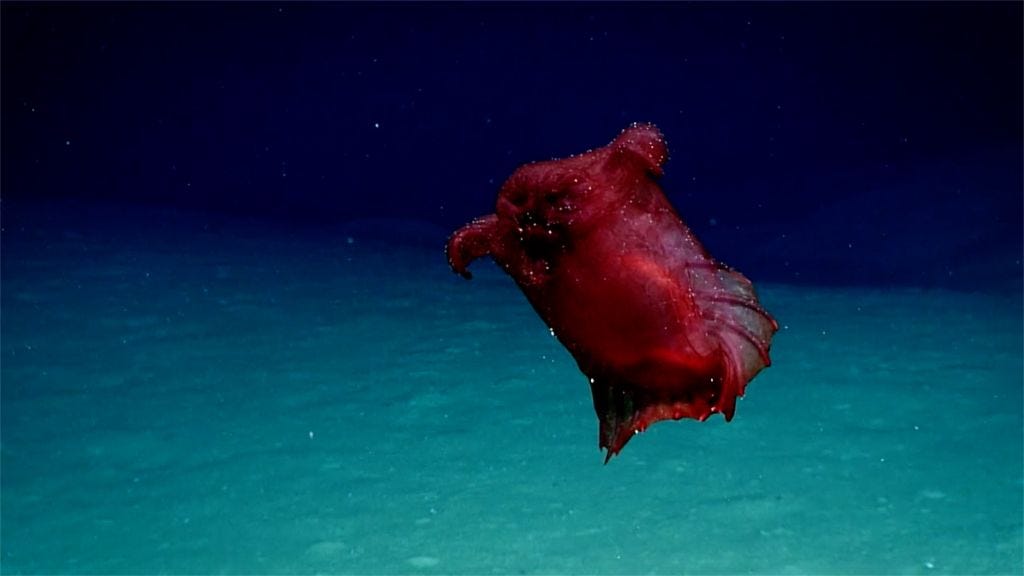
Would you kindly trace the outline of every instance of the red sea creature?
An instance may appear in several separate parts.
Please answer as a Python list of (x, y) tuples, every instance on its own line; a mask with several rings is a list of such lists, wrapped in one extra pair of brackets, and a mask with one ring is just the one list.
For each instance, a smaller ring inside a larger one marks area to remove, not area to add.
[(668, 155), (665, 139), (655, 126), (634, 123), (607, 146), (564, 159), (531, 163), (516, 170), (499, 191), (495, 213), (476, 219), (454, 233), (448, 241), (447, 254), (452, 270), (469, 279), (468, 264), (476, 258), (489, 255), (511, 276), (590, 381), (594, 405), (600, 423), (599, 446), (607, 451), (606, 462), (634, 436), (658, 420), (692, 418), (703, 421), (718, 411), (729, 421), (748, 382), (770, 364), (769, 347), (778, 324), (760, 305), (751, 283), (744, 276), (713, 259), (677, 214), (657, 183)]

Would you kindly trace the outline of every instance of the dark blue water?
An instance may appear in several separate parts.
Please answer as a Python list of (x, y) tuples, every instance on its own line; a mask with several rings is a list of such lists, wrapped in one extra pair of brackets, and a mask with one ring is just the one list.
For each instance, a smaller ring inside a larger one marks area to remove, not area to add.
[[(3, 573), (522, 573), (1021, 574), (1024, 563), (1024, 386), (1022, 276), (1021, 8), (1020, 4), (806, 5), (48, 5), (4, 3), (2, 9), (2, 151), (0, 231), (0, 567)], [(602, 146), (631, 121), (654, 121), (667, 136), (671, 154), (663, 184), (668, 197), (714, 255), (748, 275), (781, 327), (772, 345), (773, 366), (753, 380), (733, 420), (659, 422), (604, 467), (587, 382), (508, 277), (487, 261), (475, 263), (471, 283), (450, 273), (442, 251), (446, 235), (472, 217), (492, 211), (496, 190), (516, 165)]]

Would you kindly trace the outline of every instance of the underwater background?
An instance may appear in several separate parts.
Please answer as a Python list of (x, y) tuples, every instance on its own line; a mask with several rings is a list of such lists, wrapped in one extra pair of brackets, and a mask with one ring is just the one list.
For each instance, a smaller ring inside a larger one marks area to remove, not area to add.
[[(6, 574), (295, 573), (426, 574), (1015, 574), (1024, 573), (1024, 306), (1024, 172), (1022, 3), (649, 4), (257, 3), (60, 4), (3, 2), (0, 13), (0, 571)], [(476, 262), (470, 283), (450, 273), (442, 248), (449, 233), (477, 215), (493, 212), (496, 191), (517, 166), (602, 146), (635, 121), (655, 123), (667, 137), (670, 155), (661, 184), (682, 217), (715, 257), (745, 273), (781, 326), (772, 346), (773, 365), (751, 382), (733, 420), (659, 422), (604, 466), (587, 381), (505, 273), (489, 262)]]

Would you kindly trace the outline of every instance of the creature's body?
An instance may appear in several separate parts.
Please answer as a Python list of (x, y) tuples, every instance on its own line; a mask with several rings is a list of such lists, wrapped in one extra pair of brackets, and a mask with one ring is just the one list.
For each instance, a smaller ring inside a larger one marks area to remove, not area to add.
[(769, 345), (778, 325), (760, 305), (748, 279), (714, 260), (679, 218), (656, 182), (668, 154), (664, 139), (653, 125), (633, 125), (607, 146), (570, 158), (529, 164), (518, 169), (500, 189), (495, 213), (475, 220), (453, 234), (446, 249), (452, 270), (469, 278), (468, 263), (488, 254), (515, 280), (538, 313), (575, 358), (582, 372), (590, 378), (595, 409), (600, 421), (600, 444), (609, 458), (620, 451), (630, 438), (658, 420), (688, 418), (702, 420), (719, 411), (729, 420), (747, 383), (769, 363)]

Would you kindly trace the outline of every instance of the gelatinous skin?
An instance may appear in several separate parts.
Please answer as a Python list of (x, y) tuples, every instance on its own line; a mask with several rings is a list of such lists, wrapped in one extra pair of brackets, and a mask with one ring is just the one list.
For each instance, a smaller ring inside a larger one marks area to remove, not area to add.
[(514, 279), (539, 314), (589, 377), (595, 409), (600, 422), (599, 446), (607, 451), (606, 461), (621, 450), (631, 437), (659, 420), (693, 418), (702, 421), (718, 411), (729, 421), (747, 383), (762, 369), (770, 365), (769, 346), (778, 324), (760, 305), (749, 280), (713, 259), (677, 215), (656, 182), (668, 154), (663, 136), (654, 125), (633, 124), (607, 146), (568, 158), (528, 164), (517, 169), (499, 191), (495, 213), (476, 219), (454, 233), (446, 244), (449, 263), (454, 271), (469, 279), (468, 265), (477, 258), (489, 255)]

